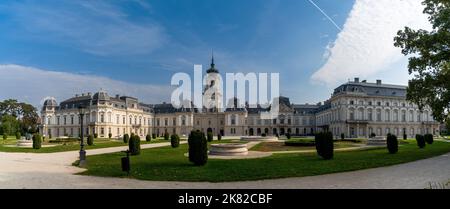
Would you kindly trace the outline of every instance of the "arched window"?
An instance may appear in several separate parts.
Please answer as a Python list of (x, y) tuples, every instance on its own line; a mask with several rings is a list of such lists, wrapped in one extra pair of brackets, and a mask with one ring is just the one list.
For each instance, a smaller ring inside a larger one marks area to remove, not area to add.
[(390, 119), (391, 115), (390, 110), (385, 110), (385, 121), (390, 121)]

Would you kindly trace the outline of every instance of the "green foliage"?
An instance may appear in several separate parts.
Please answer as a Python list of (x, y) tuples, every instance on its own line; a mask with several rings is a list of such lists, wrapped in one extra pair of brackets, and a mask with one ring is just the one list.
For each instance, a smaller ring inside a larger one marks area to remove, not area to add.
[(129, 150), (131, 155), (139, 155), (140, 153), (141, 148), (140, 145), (140, 137), (137, 135), (132, 135), (132, 136), (129, 141)]
[(113, 138), (112, 137), (112, 133), (109, 133), (108, 136), (109, 139)]
[(7, 134), (3, 134), (3, 140), (6, 140), (7, 138)]
[(326, 132), (324, 133), (317, 133), (315, 136), (315, 142), (316, 148), (318, 155), (325, 159), (326, 160), (332, 159), (333, 157), (334, 151), (333, 136), (331, 132)]
[(94, 136), (93, 135), (89, 135), (87, 139), (87, 143), (90, 147), (91, 146), (94, 144)]
[(213, 140), (213, 133), (211, 132), (207, 132), (207, 140), (208, 142), (212, 142)]
[(286, 133), (286, 136), (288, 140), (291, 139), (291, 134), (290, 133)]
[(150, 142), (152, 138), (149, 133), (148, 135), (147, 133), (146, 137), (146, 141), (149, 142)]
[(123, 139), (124, 144), (125, 143), (129, 143), (128, 142), (130, 138), (128, 134), (124, 134)]
[(403, 134), (403, 140), (407, 140), (407, 134)]
[(345, 134), (343, 133), (341, 133), (341, 140), (344, 140), (345, 138)]
[(203, 132), (202, 132), (198, 130), (196, 131), (192, 131), (189, 136), (188, 141), (189, 149), (188, 147), (189, 153), (189, 158), (190, 162), (191, 162), (198, 166), (202, 166), (206, 164), (208, 159), (207, 148), (207, 141), (205, 136)]
[(152, 139), (156, 139), (156, 137), (157, 137), (155, 133), (152, 134)]
[(174, 148), (179, 147), (180, 142), (180, 138), (179, 137), (177, 134), (173, 134), (172, 136), (171, 134), (171, 146)]
[(372, 138), (376, 137), (376, 134), (375, 133), (371, 133), (370, 136), (370, 138)]
[(266, 133), (261, 133), (263, 134), (260, 136), (265, 137), (268, 135)]
[(165, 141), (169, 140), (169, 136), (170, 137), (168, 132), (165, 132), (164, 135), (164, 140), (167, 140)]
[(397, 136), (390, 134), (388, 134), (387, 137), (387, 148), (389, 152), (389, 153), (394, 154), (398, 152), (398, 143)]
[(429, 16), (428, 18), (434, 30), (428, 31), (422, 29), (416, 30), (405, 26), (404, 30), (398, 31), (397, 35), (394, 39), (394, 46), (402, 48), (402, 54), (410, 57), (408, 66), (409, 74), (414, 74), (414, 76), (409, 82), (407, 90), (407, 99), (416, 104), (422, 109), (427, 106), (431, 107), (433, 116), (438, 121), (443, 121), (449, 117), (450, 107), (450, 87), (449, 83), (450, 73), (450, 53), (448, 40), (450, 40), (450, 1), (446, 0), (424, 0), (422, 4), (426, 7), (423, 12)]
[(98, 138), (98, 134), (96, 133), (94, 133), (94, 138)]
[(32, 138), (33, 142), (33, 149), (40, 149), (42, 145), (42, 138), (40, 134), (34, 134)]
[(17, 120), (16, 117), (9, 115), (3, 115), (1, 118), (1, 125), (0, 127), (3, 134), (12, 135), (16, 134), (20, 129), (20, 121)]
[[(2, 132), (11, 135), (15, 135), (16, 131), (25, 132), (35, 133), (37, 130), (37, 122), (39, 118), (36, 108), (29, 104), (25, 103), (12, 99), (8, 99), (0, 103), (0, 114), (2, 117), (2, 125), (0, 128)], [(7, 117), (7, 121), (3, 121), (4, 117)], [(5, 126), (3, 124), (6, 122)]]
[(15, 135), (17, 137), (15, 138), (19, 140), (21, 138), (21, 134), (18, 130)]
[(219, 135), (218, 133), (217, 138), (219, 142), (222, 138), (222, 135), (220, 134)]
[(48, 137), (50, 138), (48, 139), (52, 139), (52, 134), (50, 133)]
[(418, 144), (419, 148), (423, 149), (421, 148), (424, 148), (426, 146), (425, 137), (422, 135), (416, 135), (417, 146)]
[(432, 145), (434, 141), (433, 136), (432, 134), (426, 134), (425, 136), (424, 134), (424, 139), (426, 143), (431, 145), (431, 143)]

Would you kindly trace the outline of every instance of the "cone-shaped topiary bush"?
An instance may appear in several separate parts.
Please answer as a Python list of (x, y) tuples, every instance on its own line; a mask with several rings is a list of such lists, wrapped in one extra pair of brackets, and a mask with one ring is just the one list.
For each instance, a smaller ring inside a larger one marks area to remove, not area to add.
[(134, 135), (130, 138), (129, 143), (129, 150), (131, 155), (139, 155), (140, 153), (140, 137), (138, 135)]
[(155, 133), (152, 134), (152, 139), (156, 139), (157, 137)]
[(287, 133), (286, 136), (288, 140), (291, 139), (291, 134), (289, 133)]
[(165, 132), (164, 135), (164, 140), (169, 140), (169, 136), (170, 137), (168, 132)]
[(218, 134), (217, 138), (219, 142), (222, 138), (222, 135), (220, 134)]
[(108, 136), (109, 139), (113, 138), (112, 137), (112, 133), (109, 133)]
[(207, 141), (205, 136), (204, 133), (199, 130), (195, 131), (192, 131), (189, 136), (188, 140), (189, 150), (189, 160), (193, 163), (198, 166), (201, 166), (206, 164), (208, 159), (207, 148)]
[(211, 132), (207, 132), (207, 140), (208, 142), (212, 142), (213, 140), (213, 133)]
[(332, 159), (333, 158), (334, 150), (333, 137), (331, 132), (326, 132), (324, 133), (317, 133), (315, 136), (315, 142), (316, 148), (318, 155), (325, 159), (326, 160)]
[(129, 143), (128, 142), (130, 138), (128, 134), (124, 134), (123, 139), (124, 144), (125, 143)]
[(94, 133), (94, 138), (98, 138), (98, 134), (96, 133)]
[(396, 136), (391, 134), (388, 134), (387, 137), (387, 148), (389, 152), (389, 153), (394, 154), (398, 152), (398, 141)]
[(343, 133), (341, 133), (341, 140), (344, 140), (345, 138), (345, 134)]
[(87, 143), (90, 147), (91, 146), (94, 144), (94, 137), (91, 133), (91, 135), (88, 135), (87, 139)]
[(7, 139), (7, 135), (5, 134), (3, 134), (3, 139), (6, 140)]
[(172, 136), (171, 134), (171, 146), (174, 148), (179, 147), (180, 142), (180, 138), (179, 137), (177, 134), (173, 134)]
[(431, 143), (432, 145), (434, 141), (433, 136), (432, 134), (426, 134), (425, 136), (424, 134), (424, 139), (426, 142), (426, 143), (431, 145)]
[(416, 135), (416, 138), (417, 144), (419, 147), (420, 148), (424, 148), (426, 144), (425, 139), (426, 138), (422, 135)]
[(19, 140), (21, 137), (21, 133), (18, 131), (17, 130), (15, 137), (16, 135), (16, 139)]
[(149, 142), (151, 141), (151, 137), (150, 134), (147, 134), (146, 137), (146, 141)]
[(33, 142), (33, 149), (40, 149), (42, 145), (42, 138), (40, 134), (34, 134), (32, 138)]

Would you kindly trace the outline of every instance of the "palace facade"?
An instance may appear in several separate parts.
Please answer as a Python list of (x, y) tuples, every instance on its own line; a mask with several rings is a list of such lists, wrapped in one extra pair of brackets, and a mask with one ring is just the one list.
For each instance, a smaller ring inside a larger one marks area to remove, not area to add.
[[(134, 97), (116, 95), (111, 97), (106, 91), (101, 91), (94, 94), (89, 93), (77, 95), (58, 104), (54, 99), (45, 100), (41, 113), (42, 124), (40, 130), (43, 135), (55, 137), (64, 136), (79, 136), (81, 130), (78, 110), (78, 106), (82, 105), (86, 107), (84, 123), (84, 135), (96, 133), (102, 138), (107, 138), (110, 133), (114, 138), (133, 133), (144, 137), (148, 134), (162, 135), (166, 132), (187, 136), (191, 130), (196, 129), (203, 131), (208, 131), (225, 136), (260, 135), (284, 135), (288, 133), (295, 135), (311, 135), (318, 131), (330, 130), (337, 138), (342, 134), (350, 138), (363, 137), (367, 138), (373, 133), (377, 135), (384, 135), (391, 133), (401, 136), (406, 133), (409, 137), (426, 133), (438, 134), (440, 123), (433, 121), (429, 107), (421, 111), (416, 105), (406, 101), (406, 86), (383, 84), (381, 80), (371, 83), (356, 79), (341, 85), (335, 89), (330, 99), (323, 103), (313, 104), (292, 104), (288, 97), (279, 97), (279, 113), (276, 119), (261, 119), (260, 114), (270, 110), (262, 107), (251, 108), (247, 106), (240, 107), (236, 98), (233, 105), (224, 109), (207, 107), (199, 108), (174, 108), (170, 103), (154, 104), (144, 104)], [(213, 104), (217, 107), (221, 106), (222, 93), (218, 91), (206, 91), (220, 82), (217, 78), (218, 71), (212, 61), (211, 67), (207, 71), (207, 84), (204, 88), (204, 97), (208, 98), (204, 104)]]

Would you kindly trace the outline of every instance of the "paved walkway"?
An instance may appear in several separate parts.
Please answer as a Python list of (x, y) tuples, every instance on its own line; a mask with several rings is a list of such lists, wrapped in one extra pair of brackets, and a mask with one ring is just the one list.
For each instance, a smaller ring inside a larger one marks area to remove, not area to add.
[[(74, 175), (74, 174), (84, 170), (70, 165), (78, 158), (78, 151), (66, 152), (45, 154), (23, 153), (6, 153), (0, 152), (0, 188), (123, 188), (219, 188), (227, 188), (231, 189), (240, 188), (273, 188), (277, 189), (312, 188), (416, 188), (421, 189), (427, 187), (429, 182), (447, 182), (450, 178), (450, 153), (432, 158), (399, 165), (349, 172), (308, 177), (301, 177), (269, 180), (236, 182), (220, 183), (198, 182), (179, 182), (145, 181), (121, 178), (110, 178)], [(114, 147), (87, 151), (88, 155), (101, 154), (125, 150), (128, 147)], [(142, 145), (142, 149), (170, 145), (168, 143)]]

